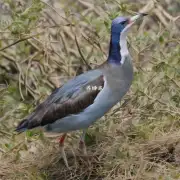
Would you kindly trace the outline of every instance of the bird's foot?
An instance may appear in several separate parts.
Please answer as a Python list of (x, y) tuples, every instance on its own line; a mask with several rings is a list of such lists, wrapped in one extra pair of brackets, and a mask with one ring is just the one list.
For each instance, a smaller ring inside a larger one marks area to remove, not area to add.
[(79, 142), (79, 151), (85, 156), (87, 156), (87, 152), (85, 142), (81, 140)]
[(65, 151), (64, 150), (64, 141), (67, 135), (68, 134), (63, 134), (61, 138), (59, 140), (59, 145), (61, 152), (62, 157), (67, 168), (70, 169), (68, 163)]
[[(79, 143), (79, 151), (83, 156), (83, 157), (86, 161), (89, 167), (91, 166), (91, 165), (87, 152), (85, 142), (82, 140), (80, 140)], [(81, 157), (82, 157), (82, 156), (81, 155)]]
[(62, 157), (67, 168), (70, 169), (70, 167), (69, 167), (67, 159), (66, 154), (64, 150), (64, 146), (60, 146), (61, 154)]

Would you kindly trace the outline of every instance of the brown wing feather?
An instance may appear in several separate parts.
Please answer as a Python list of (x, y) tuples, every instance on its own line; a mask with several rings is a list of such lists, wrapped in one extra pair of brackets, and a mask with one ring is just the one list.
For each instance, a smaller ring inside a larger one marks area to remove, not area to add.
[[(53, 103), (48, 106), (47, 105), (46, 101), (38, 106), (36, 110), (33, 114), (30, 121), (28, 123), (28, 129), (38, 126), (42, 125), (41, 126), (55, 122), (57, 120), (72, 114), (76, 114), (82, 111), (90, 105), (93, 104), (94, 100), (97, 96), (98, 94), (104, 86), (104, 81), (103, 76), (101, 76), (95, 80), (90, 82), (90, 83), (83, 87), (82, 91), (79, 94), (79, 95), (73, 98), (70, 98), (66, 101), (62, 103), (61, 102), (61, 101), (57, 103)], [(97, 87), (97, 89), (93, 89), (92, 87)]]

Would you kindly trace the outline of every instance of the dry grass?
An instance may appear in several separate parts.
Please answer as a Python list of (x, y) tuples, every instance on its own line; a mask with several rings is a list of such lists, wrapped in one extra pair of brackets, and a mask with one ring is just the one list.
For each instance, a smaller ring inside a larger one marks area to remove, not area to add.
[[(143, 1), (86, 1), (51, 1), (43, 7), (38, 0), (33, 7), (23, 1), (14, 7), (12, 1), (9, 7), (21, 14), (10, 27), (2, 30), (2, 37), (0, 43), (0, 105), (0, 179), (8, 180), (19, 179), (51, 179), (60, 180), (64, 179), (91, 180), (99, 179), (110, 180), (149, 180), (180, 179), (180, 133), (179, 129), (180, 111), (180, 73), (180, 32), (178, 8), (180, 4), (177, 0), (167, 2)], [(66, 150), (71, 170), (67, 169), (64, 164), (55, 138), (48, 138), (39, 130), (29, 131), (25, 134), (15, 135), (13, 129), (17, 122), (33, 110), (34, 106), (44, 99), (54, 87), (58, 87), (68, 79), (88, 69), (89, 66), (94, 67), (106, 60), (108, 50), (110, 19), (118, 15), (131, 14), (138, 11), (149, 12), (150, 16), (136, 26), (129, 35), (130, 49), (132, 55), (135, 72), (134, 82), (130, 91), (121, 103), (116, 106), (104, 117), (88, 130), (88, 134), (86, 138), (88, 158), (80, 155), (77, 148), (79, 132), (71, 133), (66, 144)], [(27, 25), (19, 22), (24, 22), (24, 18), (28, 19), (31, 23)], [(38, 18), (33, 17), (34, 12)], [(31, 22), (31, 16), (35, 19)]]

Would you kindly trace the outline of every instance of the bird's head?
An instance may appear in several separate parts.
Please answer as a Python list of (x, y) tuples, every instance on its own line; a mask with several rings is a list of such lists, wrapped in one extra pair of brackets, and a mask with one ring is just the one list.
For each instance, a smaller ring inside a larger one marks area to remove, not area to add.
[(117, 63), (117, 64), (121, 62), (122, 64), (123, 62), (122, 58), (124, 55), (124, 57), (129, 54), (127, 46), (127, 42), (126, 39), (127, 33), (131, 27), (137, 20), (142, 18), (143, 17), (147, 15), (148, 14), (142, 13), (140, 13), (136, 15), (131, 17), (119, 17), (115, 18), (112, 22), (111, 29), (111, 37), (109, 53), (108, 61), (110, 62)]
[(119, 34), (123, 32), (127, 32), (131, 27), (137, 20), (142, 18), (143, 17), (147, 15), (148, 14), (142, 13), (140, 13), (136, 15), (131, 17), (117, 17), (112, 21), (111, 30), (112, 33), (117, 33)]

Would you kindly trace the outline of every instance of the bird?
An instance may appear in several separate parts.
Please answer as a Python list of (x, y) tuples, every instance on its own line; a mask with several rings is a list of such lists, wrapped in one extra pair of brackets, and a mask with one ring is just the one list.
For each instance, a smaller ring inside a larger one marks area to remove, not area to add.
[(133, 80), (133, 68), (132, 59), (129, 53), (127, 45), (127, 35), (132, 26), (137, 20), (142, 18), (148, 14), (143, 13), (139, 13), (130, 17), (119, 16), (112, 20), (111, 27), (111, 33), (108, 58), (106, 62), (94, 69), (90, 70), (75, 77), (60, 87), (54, 90), (50, 96), (43, 102), (37, 106), (34, 111), (19, 123), (15, 130), (20, 133), (28, 129), (32, 129), (41, 126), (48, 132), (64, 133), (63, 134), (59, 141), (63, 158), (66, 165), (68, 168), (68, 164), (64, 149), (64, 142), (68, 132), (79, 130), (84, 130), (80, 138), (79, 146), (82, 148), (84, 153), (86, 153), (85, 142), (85, 135), (88, 128), (90, 126), (99, 119), (115, 105), (119, 102), (129, 89)]

